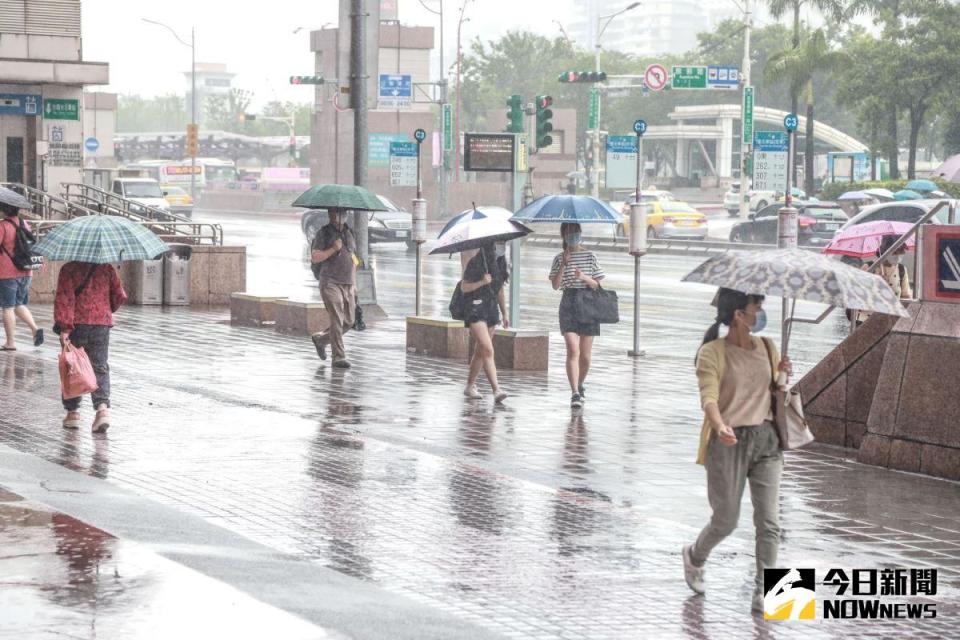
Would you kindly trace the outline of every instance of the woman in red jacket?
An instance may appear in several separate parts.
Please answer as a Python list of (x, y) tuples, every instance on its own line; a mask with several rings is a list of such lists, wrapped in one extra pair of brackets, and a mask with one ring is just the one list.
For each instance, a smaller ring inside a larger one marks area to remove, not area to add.
[[(99, 387), (90, 395), (97, 414), (91, 428), (94, 433), (103, 433), (109, 428), (110, 382), (108, 359), (109, 333), (113, 323), (113, 315), (126, 300), (127, 296), (117, 273), (112, 265), (81, 262), (69, 262), (62, 267), (58, 280), (54, 309), (54, 319), (60, 334), (61, 344), (71, 343), (75, 346), (84, 348), (91, 362)], [(63, 428), (74, 429), (79, 427), (81, 398), (63, 399), (63, 406), (68, 411), (63, 421)]]

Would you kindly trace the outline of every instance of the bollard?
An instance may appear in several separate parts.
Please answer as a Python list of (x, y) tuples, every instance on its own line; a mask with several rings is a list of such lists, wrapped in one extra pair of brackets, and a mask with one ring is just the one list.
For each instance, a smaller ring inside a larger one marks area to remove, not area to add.
[(412, 226), (411, 235), (413, 240), (416, 244), (416, 271), (415, 302), (415, 314), (418, 318), (421, 314), (422, 282), (422, 246), (426, 239), (426, 227), (427, 203), (425, 199), (419, 197), (412, 200)]
[(635, 202), (631, 204), (630, 219), (630, 253), (634, 258), (634, 298), (633, 321), (633, 348), (628, 352), (628, 356), (635, 357), (645, 357), (645, 352), (640, 349), (640, 319), (639, 300), (640, 278), (640, 258), (647, 253), (648, 246), (647, 241), (647, 215), (646, 206), (639, 202)]

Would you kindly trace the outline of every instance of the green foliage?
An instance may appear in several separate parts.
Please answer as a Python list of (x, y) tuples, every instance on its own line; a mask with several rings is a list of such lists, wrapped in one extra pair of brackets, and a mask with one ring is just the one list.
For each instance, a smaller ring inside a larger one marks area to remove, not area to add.
[[(859, 182), (833, 182), (825, 184), (818, 196), (822, 200), (830, 201), (849, 191), (858, 191), (868, 189), (883, 188), (894, 192), (904, 189), (909, 180), (902, 180), (873, 181)], [(939, 190), (945, 192), (952, 198), (960, 198), (960, 183), (949, 182), (934, 177), (933, 182), (937, 185)]]
[(159, 132), (184, 130), (189, 120), (186, 110), (183, 96), (171, 94), (150, 98), (146, 98), (136, 95), (121, 95), (118, 100), (117, 129), (119, 133)]

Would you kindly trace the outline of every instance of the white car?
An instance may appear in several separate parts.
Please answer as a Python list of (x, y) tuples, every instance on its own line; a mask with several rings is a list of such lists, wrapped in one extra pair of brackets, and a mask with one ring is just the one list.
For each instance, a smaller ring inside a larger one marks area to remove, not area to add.
[[(784, 199), (784, 192), (780, 191), (761, 191), (751, 190), (747, 194), (749, 198), (749, 209), (752, 211), (758, 211), (773, 203), (783, 201)], [(739, 210), (741, 198), (741, 182), (733, 182), (731, 187), (724, 195), (723, 202), (723, 206), (731, 217), (737, 217), (739, 214)], [(794, 198), (803, 200), (807, 200), (806, 193), (801, 189), (794, 187), (791, 191)]]
[(112, 184), (112, 192), (122, 197), (142, 205), (168, 212), (170, 211), (170, 207), (156, 179), (136, 177), (138, 178), (116, 178)]

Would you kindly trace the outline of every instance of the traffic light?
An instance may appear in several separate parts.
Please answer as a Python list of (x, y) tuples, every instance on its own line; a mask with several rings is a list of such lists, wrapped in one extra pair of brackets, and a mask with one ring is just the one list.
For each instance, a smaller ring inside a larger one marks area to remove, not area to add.
[(238, 122), (242, 123), (254, 121), (256, 120), (256, 114), (244, 113), (238, 113)]
[(321, 76), (290, 76), (289, 80), (291, 85), (299, 85), (303, 84), (312, 85), (317, 85), (324, 84), (324, 78)]
[(553, 100), (551, 96), (542, 95), (536, 97), (536, 148), (538, 149), (550, 146), (553, 140), (549, 133), (553, 130), (553, 126), (550, 121), (553, 115), (551, 108)]
[(559, 82), (564, 83), (593, 83), (606, 81), (607, 77), (606, 72), (588, 71), (568, 71), (560, 74), (558, 78)]
[(514, 94), (507, 99), (506, 104), (509, 108), (507, 111), (507, 124), (506, 131), (510, 133), (524, 133), (523, 116), (522, 96)]
[(192, 157), (197, 157), (199, 149), (198, 132), (198, 125), (194, 124), (188, 124), (186, 134), (186, 155)]

